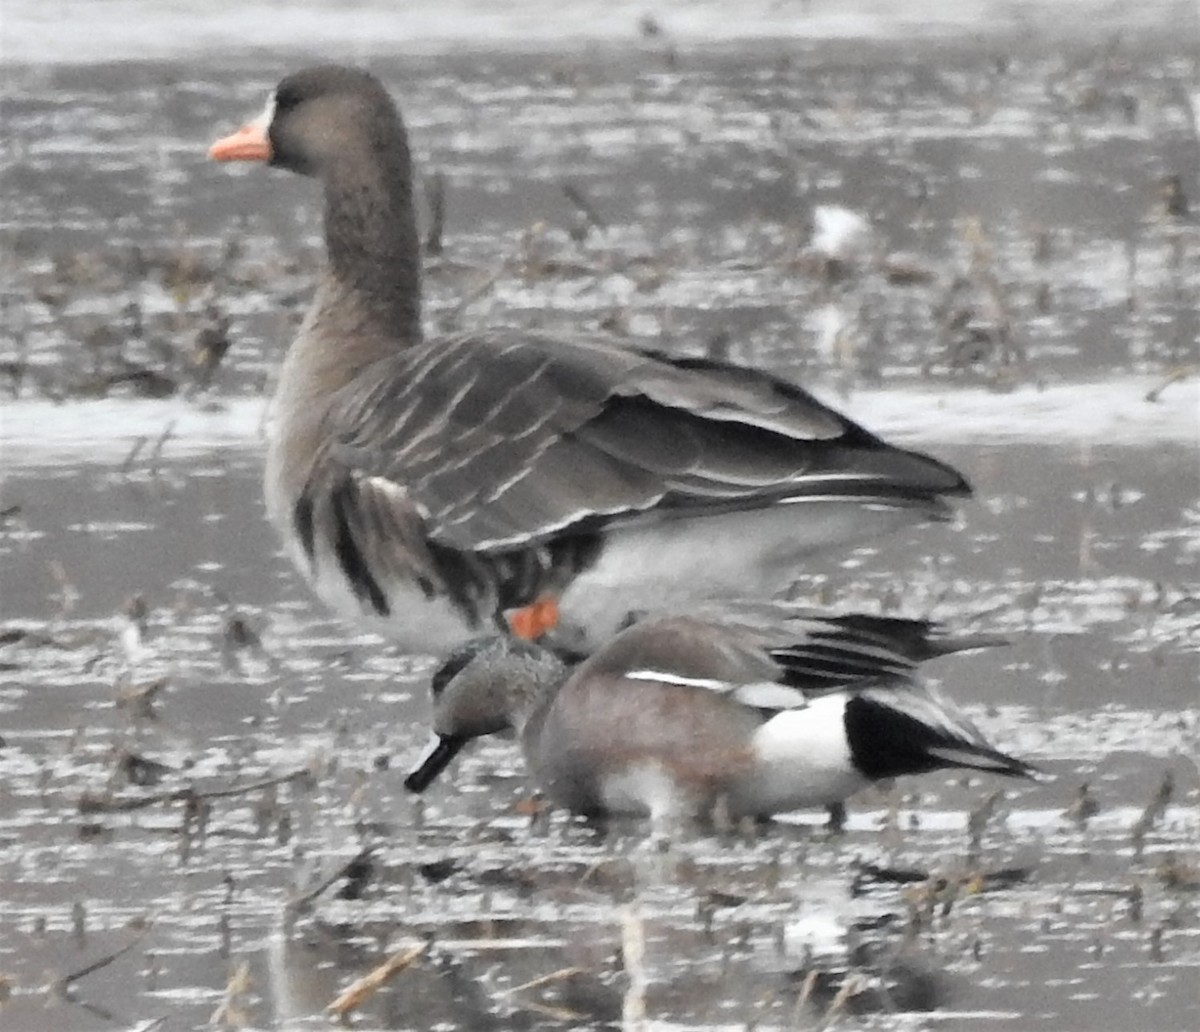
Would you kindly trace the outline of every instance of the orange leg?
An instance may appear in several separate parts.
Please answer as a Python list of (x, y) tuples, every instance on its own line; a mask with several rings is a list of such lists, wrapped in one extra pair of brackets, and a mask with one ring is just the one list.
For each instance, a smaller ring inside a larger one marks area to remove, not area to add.
[(507, 617), (510, 629), (517, 637), (531, 641), (536, 640), (556, 627), (559, 621), (559, 611), (556, 599), (552, 596), (544, 596), (529, 605), (510, 612)]

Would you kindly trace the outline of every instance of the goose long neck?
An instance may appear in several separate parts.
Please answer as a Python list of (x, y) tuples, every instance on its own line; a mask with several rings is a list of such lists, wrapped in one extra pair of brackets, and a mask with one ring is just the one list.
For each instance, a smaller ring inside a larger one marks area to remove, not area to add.
[(393, 339), (414, 343), (422, 339), (421, 316), (420, 248), (414, 208), (411, 159), (402, 128), (396, 139), (371, 139), (366, 149), (348, 148), (331, 163), (324, 173), (324, 231), (329, 265), (327, 274), (343, 304), (348, 300), (358, 316)]

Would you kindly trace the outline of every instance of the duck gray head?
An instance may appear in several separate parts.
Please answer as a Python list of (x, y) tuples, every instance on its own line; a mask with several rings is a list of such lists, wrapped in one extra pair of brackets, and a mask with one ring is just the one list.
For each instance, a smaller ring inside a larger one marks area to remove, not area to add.
[(569, 673), (569, 666), (551, 650), (536, 644), (503, 636), (492, 636), (473, 640), (451, 654), (433, 676), (431, 686), (434, 704), (432, 739), (405, 780), (405, 788), (416, 793), (425, 790), (471, 739), (512, 729), (521, 737), (530, 721), (550, 701)]

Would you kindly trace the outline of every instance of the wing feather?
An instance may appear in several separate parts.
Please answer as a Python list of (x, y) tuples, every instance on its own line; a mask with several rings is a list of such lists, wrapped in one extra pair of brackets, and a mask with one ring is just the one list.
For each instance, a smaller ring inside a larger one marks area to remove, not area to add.
[(693, 359), (673, 359), (597, 343), (564, 342), (509, 331), (435, 341), (396, 353), (353, 382), (332, 409), (333, 458), (345, 468), (402, 485), (409, 502), (426, 515), (426, 532), (437, 544), (466, 551), (504, 551), (542, 541), (575, 524), (651, 519), (674, 512), (751, 508), (812, 495), (871, 499), (941, 511), (939, 496), (968, 490), (958, 474), (932, 459), (888, 446), (794, 386), (764, 373)]

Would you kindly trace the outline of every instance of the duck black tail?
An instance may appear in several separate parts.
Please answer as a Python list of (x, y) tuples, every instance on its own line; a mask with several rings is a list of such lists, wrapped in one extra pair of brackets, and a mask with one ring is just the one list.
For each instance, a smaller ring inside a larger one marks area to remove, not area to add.
[(864, 689), (851, 695), (847, 702), (844, 718), (847, 737), (855, 764), (864, 776), (875, 779), (922, 773), (945, 768), (969, 768), (1010, 776), (1034, 776), (1036, 768), (993, 747), (967, 718), (928, 692), (909, 684), (887, 684)]

